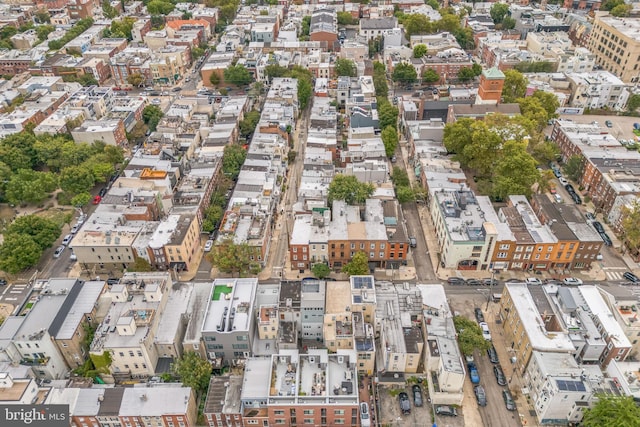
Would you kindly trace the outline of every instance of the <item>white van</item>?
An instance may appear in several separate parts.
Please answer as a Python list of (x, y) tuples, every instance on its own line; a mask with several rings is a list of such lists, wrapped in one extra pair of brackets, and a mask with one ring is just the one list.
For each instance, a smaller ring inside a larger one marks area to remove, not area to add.
[(369, 408), (368, 404), (366, 402), (362, 402), (360, 405), (360, 411), (361, 427), (370, 427), (371, 423)]
[(556, 193), (557, 194), (554, 194), (555, 201), (558, 203), (562, 203), (563, 201), (562, 197), (560, 195)]

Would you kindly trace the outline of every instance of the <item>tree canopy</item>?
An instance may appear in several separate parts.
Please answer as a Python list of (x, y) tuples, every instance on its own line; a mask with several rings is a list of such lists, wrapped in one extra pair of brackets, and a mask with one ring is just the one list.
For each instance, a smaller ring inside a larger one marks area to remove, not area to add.
[(418, 44), (414, 46), (413, 50), (413, 54), (414, 58), (421, 58), (427, 54), (428, 50), (426, 45), (422, 44)]
[(239, 126), (241, 135), (246, 138), (254, 132), (257, 125), (260, 119), (260, 111), (252, 110), (244, 115), (244, 118), (240, 122)]
[(43, 250), (52, 246), (52, 245), (60, 235), (61, 231), (61, 227), (53, 221), (38, 215), (27, 215), (16, 218), (7, 228), (4, 233), (5, 237), (12, 235), (24, 235), (28, 236)]
[(328, 194), (328, 201), (330, 206), (334, 200), (344, 200), (348, 205), (361, 204), (363, 203), (372, 195), (375, 188), (372, 184), (359, 182), (355, 176), (351, 175), (337, 174), (334, 177), (329, 187)]
[(423, 74), (422, 78), (423, 82), (428, 83), (432, 83), (439, 82), (441, 78), (441, 77), (437, 72), (437, 71), (432, 68), (427, 68)]
[(635, 112), (639, 107), (640, 109), (640, 94), (633, 94), (629, 97), (627, 105), (627, 110), (631, 112)]
[(223, 172), (234, 180), (238, 175), (247, 155), (246, 150), (241, 145), (234, 143), (226, 145), (224, 148), (222, 162), (222, 168)]
[(331, 273), (330, 269), (326, 264), (322, 263), (317, 263), (312, 266), (311, 271), (315, 278), (322, 279), (329, 277)]
[(522, 98), (526, 95), (527, 79), (519, 71), (513, 69), (504, 71), (505, 79), (502, 93), (503, 103), (514, 103), (518, 98)]
[(338, 58), (335, 63), (335, 71), (337, 76), (357, 77), (357, 70), (355, 62), (349, 59), (343, 58)]
[(198, 353), (191, 351), (184, 353), (181, 358), (175, 360), (172, 365), (172, 370), (175, 375), (179, 377), (184, 386), (189, 387), (196, 391), (196, 394), (200, 394), (206, 390), (209, 384), (212, 372), (212, 366), (209, 361), (201, 357)]
[(245, 86), (249, 84), (254, 80), (253, 77), (249, 71), (244, 65), (240, 64), (236, 64), (229, 67), (225, 69), (223, 73), (225, 82), (238, 86)]
[(164, 115), (163, 111), (157, 106), (153, 105), (147, 105), (143, 111), (142, 117), (144, 122), (152, 132), (156, 130), (157, 126), (161, 119)]
[(630, 206), (624, 206), (622, 209), (621, 222), (622, 228), (624, 231), (624, 241), (631, 252), (636, 255), (640, 252), (640, 202), (636, 201)]
[(208, 257), (209, 261), (218, 269), (222, 272), (230, 274), (233, 276), (237, 274), (240, 277), (246, 277), (249, 275), (256, 275), (260, 272), (261, 268), (260, 264), (255, 260), (256, 250), (246, 243), (236, 244), (230, 238), (214, 246)]
[(399, 63), (394, 69), (392, 75), (392, 79), (396, 82), (404, 83), (405, 84), (410, 83), (414, 83), (417, 79), (417, 73), (415, 68), (412, 64), (408, 63)]
[(493, 20), (494, 24), (501, 24), (506, 16), (509, 14), (509, 5), (505, 3), (494, 3), (490, 9), (490, 15)]
[(381, 133), (381, 138), (383, 142), (385, 148), (385, 152), (388, 158), (391, 158), (394, 154), (398, 144), (398, 139), (397, 130), (392, 126), (386, 126)]
[(578, 182), (582, 176), (584, 169), (584, 160), (582, 156), (578, 155), (572, 155), (566, 162), (563, 168), (563, 173), (573, 181)]
[(475, 322), (463, 316), (454, 316), (453, 320), (458, 336), (458, 341), (461, 352), (465, 355), (472, 355), (476, 349), (482, 352), (486, 351), (491, 345), (490, 341), (484, 339), (480, 326)]
[(634, 400), (632, 396), (619, 396), (608, 394), (598, 395), (598, 401), (594, 406), (585, 410), (581, 425), (585, 427), (592, 427), (613, 426), (618, 427), (637, 426), (640, 419), (640, 409)]
[(366, 252), (360, 251), (355, 253), (350, 262), (349, 262), (343, 266), (342, 271), (350, 276), (357, 275), (366, 275), (370, 274), (370, 271), (368, 263), (368, 258)]

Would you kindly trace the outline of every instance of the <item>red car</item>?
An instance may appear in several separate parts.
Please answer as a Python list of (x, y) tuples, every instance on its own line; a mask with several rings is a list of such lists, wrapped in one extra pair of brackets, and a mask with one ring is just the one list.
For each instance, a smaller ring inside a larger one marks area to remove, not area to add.
[(100, 203), (102, 198), (100, 195), (96, 195), (93, 200), (93, 204), (96, 205)]

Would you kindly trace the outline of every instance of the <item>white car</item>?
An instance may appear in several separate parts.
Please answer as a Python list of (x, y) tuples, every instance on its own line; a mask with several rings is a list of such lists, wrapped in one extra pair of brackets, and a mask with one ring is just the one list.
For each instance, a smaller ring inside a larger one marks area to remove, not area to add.
[(204, 247), (204, 251), (207, 252), (211, 251), (212, 247), (213, 247), (214, 241), (212, 240), (207, 240)]
[(570, 278), (566, 278), (563, 280), (563, 284), (568, 285), (574, 286), (578, 286), (583, 284), (583, 281), (577, 278), (569, 277)]
[(70, 260), (73, 261), (77, 261), (77, 257), (75, 253), (72, 252), (70, 256)]
[(492, 339), (488, 324), (485, 322), (484, 322), (479, 323), (479, 324), (482, 330), (482, 334), (485, 340), (489, 341), (493, 340)]
[(540, 279), (532, 277), (528, 278), (526, 278), (525, 283), (529, 285), (542, 285), (542, 281)]
[(569, 183), (569, 182), (566, 178), (562, 177), (561, 177), (557, 179), (559, 180), (559, 182), (563, 185), (568, 185)]

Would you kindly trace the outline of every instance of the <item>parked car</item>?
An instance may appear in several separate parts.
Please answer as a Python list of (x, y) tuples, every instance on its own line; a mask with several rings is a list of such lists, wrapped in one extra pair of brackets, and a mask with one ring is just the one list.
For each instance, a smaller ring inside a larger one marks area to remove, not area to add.
[(623, 275), (624, 278), (634, 283), (638, 283), (640, 282), (640, 278), (639, 278), (634, 274), (631, 272), (625, 272)]
[(208, 252), (212, 249), (214, 242), (213, 240), (207, 240), (204, 247), (204, 252)]
[(606, 246), (612, 246), (612, 242), (610, 238), (607, 233), (603, 232), (601, 233), (599, 233)]
[(515, 403), (511, 394), (510, 391), (505, 389), (502, 393), (505, 404), (507, 410), (511, 411), (515, 411), (517, 409)]
[(4, 279), (0, 279), (0, 286), (5, 286), (7, 285), (7, 281)]
[(571, 196), (571, 197), (575, 204), (580, 205), (582, 204), (582, 200), (580, 196), (576, 193), (572, 193)]
[(70, 260), (73, 261), (77, 261), (77, 256), (76, 254), (72, 252), (70, 256)]
[(55, 249), (53, 256), (54, 258), (58, 258), (61, 256), (65, 249), (65, 246), (62, 245)]
[(466, 282), (467, 285), (472, 286), (480, 286), (482, 285), (482, 281), (478, 279), (467, 279)]
[(596, 218), (594, 214), (590, 212), (586, 212), (585, 215), (585, 219), (586, 217), (587, 221), (596, 221)]
[(102, 199), (103, 198), (99, 195), (96, 195), (93, 199), (93, 204), (96, 205), (100, 203)]
[(491, 363), (496, 364), (500, 363), (499, 362), (497, 352), (494, 346), (491, 346), (488, 350), (487, 348), (487, 353), (489, 357)]
[(70, 229), (70, 233), (72, 234), (76, 234), (80, 227), (80, 225), (75, 225)]
[(411, 414), (411, 410), (409, 398), (407, 393), (402, 391), (399, 395), (399, 403), (401, 411), (403, 415)]
[(104, 188), (100, 189), (99, 193), (98, 193), (100, 197), (104, 197), (105, 196), (107, 192), (107, 188), (102, 187)]
[(495, 286), (499, 285), (499, 281), (496, 279), (489, 278), (485, 278), (483, 279), (482, 280), (483, 284), (487, 286)]
[(575, 191), (574, 187), (570, 184), (566, 184), (564, 185), (566, 190), (571, 194), (571, 193), (575, 193)]
[(482, 330), (482, 334), (485, 340), (491, 341), (492, 339), (488, 324), (485, 322), (483, 322), (479, 324)]
[(495, 365), (493, 368), (495, 377), (497, 382), (499, 386), (504, 386), (507, 384), (506, 377), (500, 365)]
[(569, 181), (565, 178), (561, 176), (561, 177), (558, 178), (558, 179), (562, 185), (569, 185)]
[(594, 221), (592, 224), (592, 225), (596, 230), (599, 233), (605, 233), (605, 230), (601, 223), (598, 221)]
[(475, 316), (478, 323), (481, 323), (485, 321), (481, 308), (476, 307), (474, 310)]
[(468, 365), (470, 379), (473, 385), (474, 384), (479, 384), (480, 380), (479, 374), (476, 365), (472, 362), (468, 362), (467, 367)]
[(361, 402), (360, 407), (360, 413), (361, 427), (369, 427), (371, 424), (369, 409), (368, 403), (364, 402)]
[(558, 194), (556, 194), (558, 193), (554, 194), (554, 198), (557, 203), (562, 203), (563, 201), (562, 197)]
[(67, 246), (71, 241), (73, 237), (73, 235), (71, 234), (67, 234), (63, 239), (61, 243), (62, 245)]
[(484, 388), (480, 385), (478, 385), (474, 387), (474, 391), (479, 406), (485, 406), (487, 405), (486, 394)]
[(465, 280), (463, 278), (455, 277), (450, 277), (447, 279), (447, 283), (451, 285), (463, 285), (465, 284)]
[(608, 128), (612, 128), (613, 126), (613, 125), (612, 121), (608, 120), (607, 121), (606, 119), (605, 124)]
[(532, 277), (528, 277), (530, 278), (526, 278), (525, 283), (529, 285), (542, 285), (542, 283), (540, 279)]
[(410, 247), (412, 248), (416, 248), (417, 246), (417, 239), (415, 237), (411, 237), (409, 238), (410, 242)]
[(412, 389), (414, 404), (417, 407), (423, 407), (422, 391), (421, 387), (416, 384), (412, 386)]
[(553, 169), (553, 172), (556, 177), (557, 178), (561, 178), (562, 176), (561, 170), (559, 169)]
[(435, 411), (437, 415), (448, 416), (457, 416), (457, 412), (455, 407), (449, 406), (444, 406), (440, 405), (442, 406), (437, 406)]
[(565, 285), (574, 286), (578, 286), (583, 284), (583, 281), (577, 278), (570, 277), (563, 279), (563, 284)]

